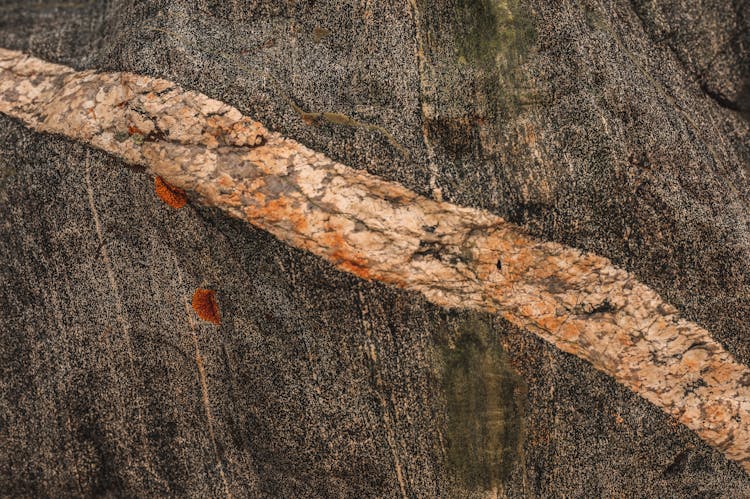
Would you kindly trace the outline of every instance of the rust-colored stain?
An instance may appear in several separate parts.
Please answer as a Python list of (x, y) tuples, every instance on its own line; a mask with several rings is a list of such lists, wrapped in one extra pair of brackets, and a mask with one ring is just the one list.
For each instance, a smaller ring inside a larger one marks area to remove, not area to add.
[(214, 291), (209, 289), (197, 288), (192, 299), (192, 307), (200, 318), (205, 321), (218, 325), (221, 323), (220, 314)]
[(187, 196), (185, 191), (168, 183), (158, 176), (156, 176), (154, 180), (155, 186), (155, 191), (158, 197), (168, 205), (173, 208), (178, 209), (183, 207), (187, 202)]
[(296, 233), (304, 234), (309, 232), (309, 224), (304, 212), (294, 206), (288, 197), (281, 195), (277, 198), (268, 200), (264, 194), (260, 193), (253, 193), (252, 195), (256, 202), (254, 206), (245, 206), (244, 211), (249, 220), (266, 220), (272, 223), (287, 222), (291, 223)]
[(369, 281), (375, 278), (375, 276), (370, 269), (363, 265), (360, 265), (354, 262), (348, 261), (342, 261), (336, 265), (341, 269), (351, 273), (361, 278)]
[(322, 243), (330, 250), (329, 257), (336, 266), (344, 270), (352, 273), (363, 279), (372, 280), (374, 276), (371, 269), (368, 264), (368, 261), (351, 248), (344, 238), (341, 230), (334, 227), (329, 223), (325, 223), (326, 231), (319, 238)]

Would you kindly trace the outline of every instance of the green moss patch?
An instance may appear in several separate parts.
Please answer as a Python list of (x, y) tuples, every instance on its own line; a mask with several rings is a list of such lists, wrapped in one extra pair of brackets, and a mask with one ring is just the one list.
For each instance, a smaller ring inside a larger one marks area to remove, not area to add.
[(442, 347), (444, 363), (443, 386), (446, 399), (447, 417), (446, 445), (448, 466), (460, 485), (472, 490), (481, 489), (489, 490), (507, 479), (519, 457), (523, 436), (523, 410), (525, 386), (522, 380), (513, 369), (488, 323), (476, 317), (471, 317), (459, 326), (456, 338)]

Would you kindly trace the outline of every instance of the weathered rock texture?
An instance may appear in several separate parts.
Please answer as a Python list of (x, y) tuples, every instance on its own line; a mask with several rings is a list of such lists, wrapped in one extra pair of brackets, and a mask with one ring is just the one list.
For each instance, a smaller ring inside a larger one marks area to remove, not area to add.
[[(638, 398), (572, 356), (564, 355), (497, 319), (435, 310), (415, 295), (352, 279), (255, 231), (206, 211), (167, 211), (153, 198), (151, 180), (118, 169), (121, 163), (59, 139), (34, 135), (3, 117), (2, 253), (3, 257), (3, 423), (2, 488), (12, 494), (177, 493), (295, 496), (346, 495), (460, 496), (493, 488), (511, 495), (694, 494), (748, 495), (748, 480), (742, 471)], [(741, 73), (720, 70), (745, 66), (743, 6), (660, 4), (652, 19), (637, 3), (510, 2), (298, 4), (122, 1), (105, 4), (3, 4), (0, 45), (80, 68), (102, 68), (165, 77), (229, 103), (273, 128), (349, 165), (368, 170), (423, 194), (436, 193), (459, 205), (480, 207), (523, 225), (535, 235), (605, 255), (634, 274), (707, 329), (741, 362), (748, 362), (747, 122), (703, 91), (689, 64), (704, 64), (704, 40), (679, 29), (700, 8), (701, 22), (725, 29), (734, 49), (723, 51), (709, 88), (742, 88)], [(219, 334), (196, 324), (183, 311), (195, 288), (206, 282), (219, 290), (223, 324)], [(486, 460), (487, 478), (454, 471), (472, 466), (455, 460), (462, 438), (495, 446), (474, 456), (502, 456), (503, 466)], [(476, 434), (453, 431), (463, 403), (480, 411)], [(505, 359), (487, 346), (501, 344), (521, 377), (477, 367)], [(343, 114), (378, 125), (410, 152), (408, 161), (379, 129), (344, 125)], [(306, 111), (335, 113), (311, 127), (301, 120), (286, 96)], [(467, 397), (451, 382), (478, 372)], [(487, 408), (473, 402), (484, 390), (497, 405)], [(272, 72), (285, 92), (280, 90), (253, 67)], [(187, 41), (148, 28), (164, 27)], [(511, 437), (522, 426), (525, 440)], [(692, 58), (681, 67), (679, 52)]]
[(0, 48), (0, 112), (20, 119), (36, 130), (61, 134), (89, 143), (197, 195), (199, 201), (270, 232), (283, 241), (324, 258), (340, 269), (369, 280), (373, 279), (422, 293), (436, 305), (502, 314), (507, 321), (532, 330), (562, 350), (577, 355), (679, 419), (708, 442), (750, 471), (750, 370), (735, 361), (704, 329), (679, 317), (675, 308), (663, 302), (658, 295), (604, 258), (557, 244), (534, 241), (521, 229), (492, 214), (424, 198), (395, 183), (349, 168), (263, 127), (234, 108), (195, 92), (188, 92), (167, 81), (125, 73), (80, 72)]

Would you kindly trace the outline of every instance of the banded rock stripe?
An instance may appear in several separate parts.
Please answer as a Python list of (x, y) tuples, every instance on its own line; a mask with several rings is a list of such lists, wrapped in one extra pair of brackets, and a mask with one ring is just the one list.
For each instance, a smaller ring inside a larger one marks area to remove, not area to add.
[(419, 292), (438, 306), (475, 309), (499, 314), (509, 321), (531, 331), (560, 348), (583, 359), (670, 414), (750, 472), (750, 369), (736, 361), (705, 329), (678, 316), (677, 310), (624, 270), (615, 267), (608, 259), (558, 244), (536, 240), (519, 228), (488, 212), (431, 200), (394, 183), (349, 167), (269, 130), (228, 105), (165, 80), (127, 73), (82, 72), (0, 48), (0, 112), (19, 119), (36, 131), (66, 135), (108, 152), (131, 164), (147, 166), (148, 171), (189, 192), (195, 199), (270, 232), (284, 242), (323, 257), (341, 270)]

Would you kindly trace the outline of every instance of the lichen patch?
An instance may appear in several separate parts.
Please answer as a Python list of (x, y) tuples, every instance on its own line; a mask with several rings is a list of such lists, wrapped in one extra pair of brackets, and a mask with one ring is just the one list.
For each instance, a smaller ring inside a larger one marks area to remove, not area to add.
[(187, 202), (187, 196), (184, 190), (171, 185), (165, 181), (160, 176), (156, 176), (154, 180), (155, 184), (155, 192), (160, 199), (166, 204), (173, 208), (178, 209), (182, 208)]
[(198, 288), (194, 293), (192, 300), (192, 307), (198, 316), (203, 320), (217, 325), (221, 325), (221, 320), (219, 308), (214, 291), (210, 289)]

